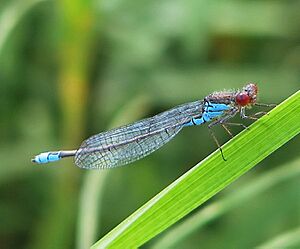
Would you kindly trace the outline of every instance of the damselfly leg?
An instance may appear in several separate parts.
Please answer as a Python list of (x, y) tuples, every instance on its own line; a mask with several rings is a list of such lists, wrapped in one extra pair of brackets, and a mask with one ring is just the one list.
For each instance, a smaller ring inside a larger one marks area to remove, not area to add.
[(224, 156), (222, 148), (219, 142), (218, 141), (218, 140), (213, 131), (210, 126), (209, 129), (208, 128), (210, 134), (215, 142), (217, 146), (220, 151), (222, 158), (224, 161), (227, 161)]
[[(240, 115), (242, 119), (246, 119), (257, 120), (261, 117), (267, 114), (269, 112), (264, 111), (260, 111), (256, 113), (255, 113), (252, 115), (246, 115), (245, 110), (245, 108), (241, 108)], [(272, 104), (258, 103), (253, 104), (256, 106), (263, 107), (275, 107), (276, 105), (277, 104)]]
[[(241, 123), (227, 122), (232, 118), (233, 118), (238, 111), (240, 112), (240, 116), (244, 119), (256, 120), (268, 113), (264, 111), (262, 111), (258, 112), (252, 115), (246, 115), (245, 112), (245, 108), (241, 108), (240, 110), (234, 109), (233, 109), (231, 113), (224, 117), (216, 120), (208, 125), (209, 131), (212, 137), (215, 142), (221, 153), (221, 155), (224, 161), (227, 161), (225, 157), (221, 146), (213, 130), (212, 129), (213, 126), (220, 124), (228, 134), (232, 137), (234, 136), (228, 127), (229, 126), (239, 126), (243, 128), (244, 129), (248, 129), (250, 128)], [(272, 104), (268, 104), (258, 103), (255, 105), (265, 107), (273, 107), (277, 105)]]

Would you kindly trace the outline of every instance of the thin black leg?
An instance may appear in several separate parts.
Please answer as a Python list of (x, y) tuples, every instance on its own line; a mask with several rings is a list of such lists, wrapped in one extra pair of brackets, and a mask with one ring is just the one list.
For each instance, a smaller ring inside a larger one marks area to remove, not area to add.
[(233, 137), (233, 135), (229, 128), (225, 125), (228, 123), (221, 123), (221, 125), (228, 134), (232, 137)]
[(214, 133), (211, 128), (212, 127), (208, 127), (209, 129), (209, 131), (212, 137), (217, 145), (217, 146), (219, 149), (221, 153), (222, 159), (225, 161), (227, 161), (224, 156), (223, 151)]

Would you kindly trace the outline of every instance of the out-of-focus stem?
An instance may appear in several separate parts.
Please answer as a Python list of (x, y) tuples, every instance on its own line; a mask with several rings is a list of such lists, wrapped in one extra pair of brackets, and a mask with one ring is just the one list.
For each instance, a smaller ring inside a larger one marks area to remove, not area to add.
[[(88, 78), (92, 45), (94, 17), (92, 1), (74, 0), (76, 1), (62, 0), (56, 2), (56, 6), (58, 22), (55, 23), (55, 32), (59, 34), (57, 46), (58, 80), (57, 85), (53, 89), (57, 87), (58, 91), (61, 114), (60, 129), (62, 140), (62, 147), (67, 148), (77, 148), (84, 136), (85, 126), (85, 115), (87, 107), (87, 98), (89, 85)], [(79, 171), (73, 165), (69, 167), (62, 167), (57, 170), (49, 197), (52, 199), (51, 205), (45, 215), (45, 219), (42, 223), (43, 230), (39, 235), (39, 241), (35, 244), (35, 248), (51, 249), (72, 248), (74, 243), (75, 220), (77, 208), (78, 181)]]

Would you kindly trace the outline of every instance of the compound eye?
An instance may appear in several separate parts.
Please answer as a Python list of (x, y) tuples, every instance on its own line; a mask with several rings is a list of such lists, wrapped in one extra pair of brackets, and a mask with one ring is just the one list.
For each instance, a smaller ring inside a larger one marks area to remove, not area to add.
[(236, 103), (241, 106), (245, 106), (249, 104), (250, 102), (250, 98), (248, 94), (244, 93), (239, 93), (236, 97)]

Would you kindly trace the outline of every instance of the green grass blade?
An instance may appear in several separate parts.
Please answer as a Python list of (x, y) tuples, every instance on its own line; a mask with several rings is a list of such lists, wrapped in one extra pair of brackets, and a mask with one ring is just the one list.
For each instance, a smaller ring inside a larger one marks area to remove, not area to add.
[(296, 227), (298, 228), (291, 230), (279, 235), (275, 238), (274, 238), (269, 241), (264, 243), (264, 244), (257, 247), (255, 248), (261, 249), (265, 249), (284, 248), (299, 248), (300, 244), (300, 227)]
[(256, 177), (234, 192), (227, 196), (201, 209), (184, 221), (177, 225), (177, 224), (163, 234), (164, 235), (151, 246), (152, 249), (169, 248), (174, 248), (176, 245), (184, 240), (194, 232), (197, 231), (212, 221), (240, 206), (251, 199), (255, 199), (259, 195), (273, 188), (277, 185), (285, 181), (289, 181), (300, 176), (300, 156), (294, 161), (289, 161), (281, 166)]
[(109, 233), (91, 247), (92, 249), (101, 248), (132, 248), (140, 246), (170, 226), (203, 203), (260, 162), (274, 151), (286, 143), (300, 132), (300, 90), (296, 93), (252, 125), (249, 130), (245, 130), (223, 146), (223, 150), (227, 160), (225, 163), (222, 159), (218, 150), (216, 151), (183, 175), (171, 184), (125, 220)]

